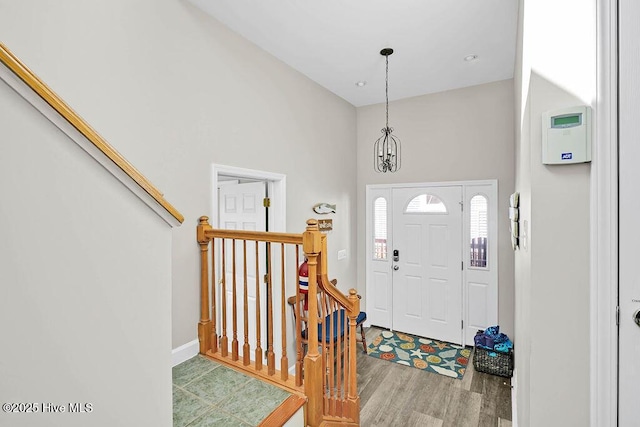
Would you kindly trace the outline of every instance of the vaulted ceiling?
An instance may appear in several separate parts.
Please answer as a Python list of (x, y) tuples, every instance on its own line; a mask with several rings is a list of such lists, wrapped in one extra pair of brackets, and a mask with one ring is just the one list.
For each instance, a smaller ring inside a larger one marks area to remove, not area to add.
[[(394, 100), (511, 78), (514, 69), (518, 4), (515, 0), (245, 0), (189, 0), (195, 5), (250, 41), (355, 106), (385, 102), (385, 59), (379, 51), (387, 46), (395, 51), (389, 58), (389, 99)], [(367, 82), (358, 87), (357, 82)]]

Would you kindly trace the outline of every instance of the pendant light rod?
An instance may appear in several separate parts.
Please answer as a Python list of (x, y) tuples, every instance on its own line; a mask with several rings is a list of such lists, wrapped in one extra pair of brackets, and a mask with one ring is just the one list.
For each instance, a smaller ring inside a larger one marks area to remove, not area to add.
[(388, 64), (389, 56), (394, 52), (392, 48), (385, 48), (380, 51), (381, 55), (385, 56), (385, 93), (386, 115), (386, 128), (389, 128), (388, 102)]

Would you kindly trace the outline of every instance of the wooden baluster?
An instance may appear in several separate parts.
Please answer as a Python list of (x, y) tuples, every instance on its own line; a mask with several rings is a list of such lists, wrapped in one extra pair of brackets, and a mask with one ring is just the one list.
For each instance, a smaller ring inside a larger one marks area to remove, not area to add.
[(215, 239), (211, 239), (211, 267), (212, 271), (211, 284), (211, 301), (212, 323), (211, 340), (211, 344), (212, 352), (215, 353), (218, 351), (218, 341), (216, 321), (217, 317), (216, 296), (217, 283), (216, 282), (216, 273), (215, 250)]
[(205, 236), (206, 231), (212, 229), (208, 222), (208, 217), (203, 216), (199, 218), (199, 224), (197, 227), (197, 240), (199, 244), (201, 253), (201, 306), (200, 321), (198, 325), (199, 347), (200, 354), (204, 354), (211, 349), (211, 337), (212, 325), (210, 320), (209, 307), (208, 272), (208, 260), (207, 254), (210, 239)]
[(339, 317), (333, 318), (335, 317), (333, 311), (334, 307), (330, 296), (326, 293), (324, 293), (323, 304), (326, 308), (325, 318), (329, 315), (329, 333), (326, 334), (329, 340), (329, 348), (327, 358), (327, 367), (329, 380), (328, 385), (328, 393), (327, 393), (329, 400), (328, 414), (333, 415), (335, 414), (335, 396), (336, 384), (334, 380), (336, 372), (335, 373), (336, 363), (336, 352), (339, 348), (339, 341), (334, 342), (334, 332), (339, 325), (335, 320), (339, 321)]
[[(319, 329), (322, 335), (322, 341), (319, 347), (322, 353), (324, 381), (323, 385), (324, 399), (324, 415), (331, 415), (331, 399), (332, 389), (331, 385), (335, 363), (335, 358), (334, 354), (335, 348), (330, 330), (332, 318), (328, 318), (330, 312), (329, 307), (330, 296), (326, 293), (321, 281), (323, 271), (327, 271), (324, 267), (324, 253), (326, 250), (326, 235), (321, 234), (320, 245), (320, 251), (318, 255), (317, 286), (319, 298), (319, 315), (321, 326)], [(328, 337), (329, 341), (326, 341)]]
[(237, 362), (238, 358), (238, 350), (237, 327), (237, 293), (236, 270), (236, 239), (232, 239), (232, 305), (232, 326), (233, 330), (232, 349), (232, 360)]
[(344, 388), (343, 393), (343, 415), (348, 413), (347, 409), (348, 405), (347, 406), (348, 391), (350, 386), (349, 383), (351, 372), (351, 367), (350, 362), (353, 357), (355, 363), (357, 355), (356, 351), (352, 354), (350, 344), (351, 340), (358, 345), (356, 340), (357, 334), (352, 335), (350, 325), (349, 311), (345, 309), (345, 317), (346, 327), (348, 335), (347, 335), (344, 343), (345, 347), (345, 351), (343, 379)]
[[(336, 403), (337, 397), (336, 393), (338, 384), (333, 380), (336, 376), (336, 372), (339, 367), (341, 359), (340, 350), (341, 340), (341, 336), (337, 335), (333, 349), (331, 352), (331, 374), (333, 383), (332, 387), (330, 388), (331, 396), (331, 400), (330, 415), (336, 415)], [(340, 328), (339, 324), (341, 317), (339, 312), (335, 313), (332, 312), (331, 318), (334, 323), (334, 328)], [(328, 297), (329, 309), (339, 309), (339, 307), (334, 304), (332, 297)]]
[(295, 296), (295, 304), (294, 308), (295, 316), (294, 315), (295, 320), (296, 354), (296, 366), (295, 370), (296, 374), (295, 382), (296, 386), (301, 386), (303, 378), (303, 360), (302, 337), (302, 323), (300, 305), (301, 302), (299, 288), (299, 279), (300, 281), (299, 270), (300, 263), (299, 254), (299, 245), (295, 245), (295, 259), (296, 273)]
[[(326, 381), (324, 385), (325, 403), (325, 414), (330, 415), (335, 409), (335, 391), (334, 382), (336, 358), (336, 344), (333, 339), (333, 328), (337, 327), (331, 309), (331, 297), (320, 283), (318, 279), (318, 290), (322, 296), (321, 300), (324, 311), (322, 319), (323, 319), (322, 329), (324, 338), (327, 338), (331, 341), (323, 343), (324, 361), (323, 369), (326, 373)], [(327, 239), (325, 234), (321, 234), (320, 239), (320, 252), (318, 256), (318, 265), (317, 278), (326, 277), (327, 271)], [(329, 325), (326, 325), (326, 319), (330, 314)], [(329, 327), (329, 332), (327, 335), (327, 327)]]
[[(337, 345), (337, 362), (336, 385), (334, 414), (338, 416), (342, 416), (341, 403), (341, 389), (342, 391), (341, 383), (343, 380), (343, 375), (342, 371), (344, 350), (344, 334), (338, 336)], [(338, 329), (346, 330), (346, 324), (344, 321), (344, 311), (338, 303), (334, 300), (332, 300), (334, 308), (337, 312)]]
[(256, 298), (256, 339), (255, 362), (255, 370), (259, 371), (262, 370), (262, 361), (263, 359), (261, 343), (261, 311), (260, 284), (259, 251), (259, 243), (257, 240), (255, 243), (255, 256)]
[(243, 318), (244, 326), (244, 334), (243, 357), (243, 365), (247, 367), (250, 363), (249, 327), (248, 306), (248, 286), (247, 263), (247, 241), (243, 239), (243, 288), (244, 314)]
[(344, 390), (342, 396), (342, 416), (347, 418), (350, 413), (349, 408), (348, 397), (349, 381), (351, 373), (350, 366), (351, 357), (356, 357), (355, 353), (352, 354), (350, 344), (352, 339), (356, 343), (356, 336), (351, 336), (351, 321), (349, 317), (349, 311), (345, 309), (344, 315), (346, 324), (346, 334), (344, 344), (344, 356), (343, 360), (344, 371), (343, 376)]
[(360, 399), (357, 393), (356, 352), (356, 320), (360, 310), (360, 300), (355, 289), (350, 289), (348, 298), (352, 303), (352, 309), (349, 315), (349, 364), (348, 395), (349, 409), (348, 417), (355, 421), (357, 424), (359, 421), (360, 403)]
[(285, 250), (284, 243), (281, 243), (281, 304), (282, 346), (281, 369), (281, 379), (285, 382), (288, 378), (288, 365), (286, 331), (286, 300), (285, 277)]
[(343, 415), (346, 411), (347, 405), (347, 399), (349, 387), (349, 380), (351, 373), (349, 361), (350, 361), (352, 357), (356, 357), (356, 353), (351, 354), (351, 351), (349, 345), (352, 339), (356, 343), (356, 336), (351, 337), (351, 330), (349, 316), (349, 311), (345, 310), (344, 316), (345, 318), (346, 326), (345, 326), (347, 334), (346, 338), (343, 343), (345, 348), (344, 354), (343, 365), (342, 382), (344, 386), (342, 393), (343, 407)]
[(307, 221), (307, 228), (303, 235), (303, 249), (307, 258), (309, 280), (308, 303), (308, 351), (304, 359), (304, 381), (305, 393), (308, 398), (307, 409), (307, 424), (311, 426), (318, 426), (322, 423), (323, 409), (323, 382), (322, 359), (318, 351), (318, 312), (317, 277), (318, 255), (321, 250), (320, 234), (317, 220), (311, 219)]
[(336, 400), (336, 415), (341, 417), (344, 416), (344, 407), (343, 403), (344, 399), (344, 390), (346, 390), (346, 385), (344, 380), (348, 370), (346, 363), (348, 355), (347, 343), (349, 339), (349, 325), (347, 317), (347, 311), (338, 306), (337, 308), (340, 309), (340, 324), (345, 332), (340, 338), (340, 342), (338, 346), (341, 356), (338, 360), (338, 389), (336, 392), (337, 399)]
[(275, 375), (275, 355), (273, 351), (273, 298), (272, 273), (271, 242), (267, 242), (267, 303), (268, 325), (268, 337), (267, 360), (268, 375)]
[(336, 388), (337, 386), (336, 395), (336, 416), (342, 416), (342, 398), (345, 388), (344, 381), (344, 377), (346, 370), (344, 363), (345, 352), (344, 351), (348, 329), (347, 327), (348, 323), (345, 322), (345, 311), (338, 301), (334, 300), (335, 307), (339, 314), (338, 317), (339, 326), (344, 332), (339, 336), (337, 354), (337, 371)]
[(220, 346), (221, 356), (226, 357), (228, 356), (228, 348), (227, 325), (226, 285), (226, 243), (224, 237), (221, 240), (221, 255), (222, 259), (221, 266), (221, 290), (222, 332), (220, 340)]

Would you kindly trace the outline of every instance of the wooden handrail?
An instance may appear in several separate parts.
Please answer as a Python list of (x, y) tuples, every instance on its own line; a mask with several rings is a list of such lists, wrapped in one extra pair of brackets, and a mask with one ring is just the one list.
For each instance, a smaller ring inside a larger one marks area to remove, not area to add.
[(163, 197), (162, 193), (130, 163), (119, 153), (84, 120), (74, 111), (52, 90), (8, 49), (4, 44), (0, 43), (0, 61), (36, 93), (60, 115), (85, 137), (91, 143), (128, 176), (174, 218), (181, 224), (184, 220), (183, 215)]
[(219, 238), (266, 242), (275, 243), (296, 244), (300, 245), (303, 243), (302, 234), (271, 232), (224, 229), (209, 229), (205, 231), (205, 235), (208, 239)]
[(351, 300), (345, 295), (334, 285), (333, 281), (329, 280), (327, 275), (320, 275), (318, 284), (328, 295), (339, 303), (343, 307), (348, 311), (351, 312), (355, 311), (355, 306)]

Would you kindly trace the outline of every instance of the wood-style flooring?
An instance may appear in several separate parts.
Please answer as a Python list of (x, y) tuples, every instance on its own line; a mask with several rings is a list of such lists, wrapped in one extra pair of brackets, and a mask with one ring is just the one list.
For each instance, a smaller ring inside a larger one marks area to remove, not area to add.
[[(367, 356), (360, 350), (358, 357), (358, 389), (361, 401), (360, 425), (368, 427), (379, 426), (462, 427), (511, 427), (511, 388), (509, 379), (474, 371), (471, 359), (463, 379), (455, 379)], [(367, 329), (366, 336), (368, 344), (383, 330), (372, 327)]]

